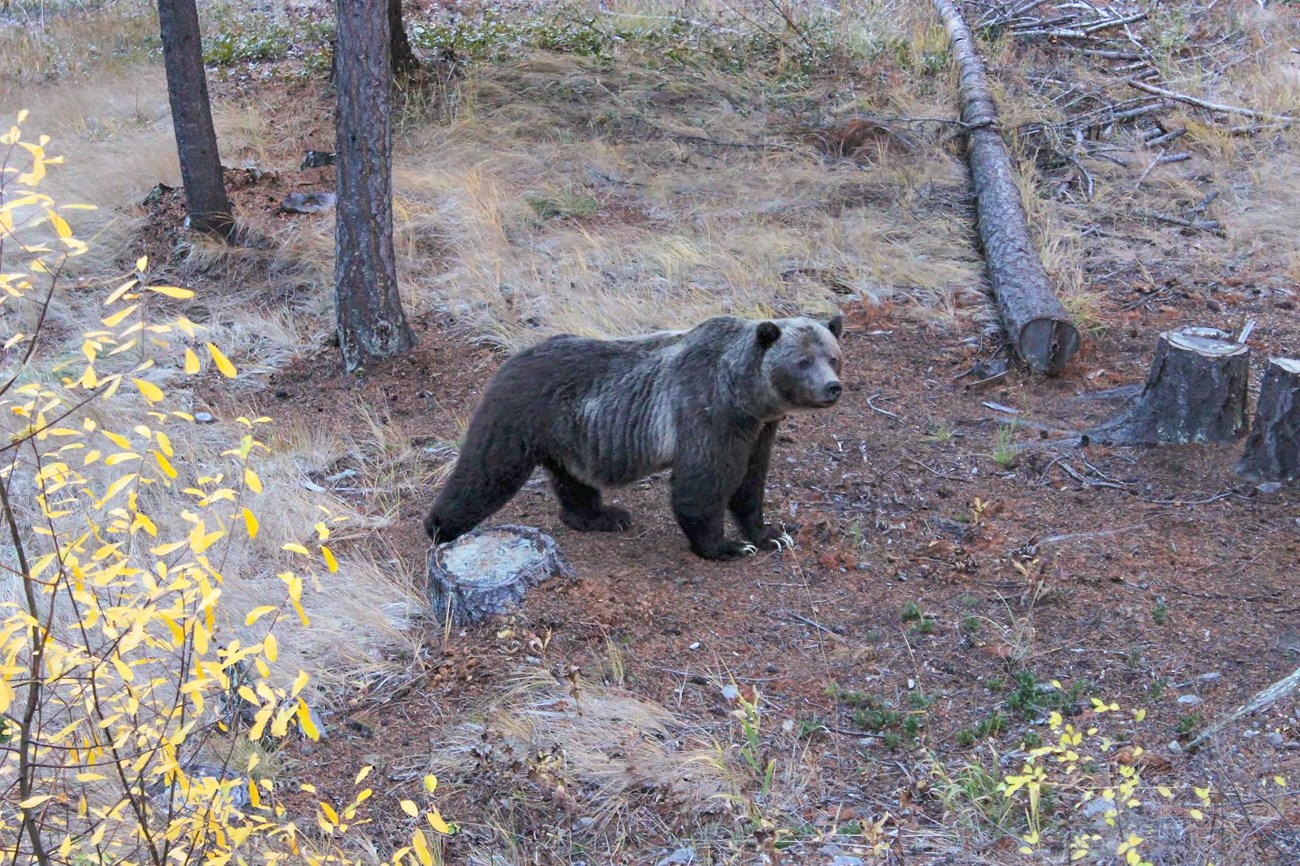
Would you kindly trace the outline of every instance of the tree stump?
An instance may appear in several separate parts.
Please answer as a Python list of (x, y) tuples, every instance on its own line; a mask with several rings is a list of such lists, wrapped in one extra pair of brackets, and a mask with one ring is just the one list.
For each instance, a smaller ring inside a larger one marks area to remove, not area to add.
[(430, 553), (428, 590), (433, 617), (439, 622), (458, 626), (478, 623), (492, 616), (507, 613), (520, 602), (528, 590), (552, 576), (572, 577), (574, 572), (552, 538), (532, 528), (511, 525), (474, 530), (448, 544), (436, 546)]
[(1270, 360), (1262, 382), (1254, 422), (1237, 470), (1240, 474), (1256, 480), (1273, 481), (1293, 480), (1300, 475), (1300, 359), (1275, 358)]
[(1224, 443), (1238, 438), (1246, 429), (1249, 347), (1233, 341), (1228, 334), (1213, 328), (1184, 328), (1161, 333), (1146, 383), (1133, 408), (1111, 425), (1106, 438), (1121, 443), (1162, 445), (1192, 443)]

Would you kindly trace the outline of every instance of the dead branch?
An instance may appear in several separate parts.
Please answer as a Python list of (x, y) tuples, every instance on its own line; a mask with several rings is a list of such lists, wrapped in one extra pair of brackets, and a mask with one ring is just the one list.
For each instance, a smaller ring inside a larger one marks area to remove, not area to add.
[(1155, 95), (1212, 111), (1241, 115), (1261, 120), (1266, 120), (1288, 125), (1297, 121), (1294, 117), (1259, 111), (1243, 107), (1211, 102), (1188, 95), (1175, 92), (1131, 78), (1127, 83), (1131, 87)]

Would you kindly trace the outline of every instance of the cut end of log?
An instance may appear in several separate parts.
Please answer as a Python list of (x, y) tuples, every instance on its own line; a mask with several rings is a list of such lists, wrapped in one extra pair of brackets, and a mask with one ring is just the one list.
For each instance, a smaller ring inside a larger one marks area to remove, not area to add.
[(1080, 335), (1076, 326), (1067, 319), (1042, 317), (1031, 320), (1021, 328), (1017, 346), (1018, 353), (1034, 372), (1053, 376), (1061, 374), (1080, 346)]
[(1172, 347), (1180, 350), (1193, 352), (1205, 358), (1228, 358), (1249, 353), (1248, 345), (1230, 341), (1230, 335), (1217, 329), (1209, 328), (1190, 327), (1177, 331), (1170, 331), (1163, 335)]
[(429, 555), (429, 594), (431, 611), (436, 621), (443, 624), (470, 625), (509, 612), (522, 600), (528, 590), (553, 576), (571, 577), (574, 573), (552, 538), (530, 527), (504, 525), (473, 531), (448, 544), (436, 546)]

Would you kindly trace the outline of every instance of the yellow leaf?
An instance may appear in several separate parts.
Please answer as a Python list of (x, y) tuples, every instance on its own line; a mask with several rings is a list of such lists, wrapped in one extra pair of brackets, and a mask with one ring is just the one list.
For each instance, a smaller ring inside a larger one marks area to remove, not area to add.
[(245, 485), (256, 494), (260, 494), (264, 488), (258, 475), (250, 468), (245, 468), (244, 475)]
[(437, 809), (433, 809), (425, 815), (432, 828), (437, 832), (444, 835), (451, 835), (452, 831), (450, 827), (442, 817)]
[(118, 325), (138, 309), (138, 304), (133, 303), (112, 314), (108, 317), (101, 320), (105, 327), (113, 328)]
[(321, 551), (327, 565), (328, 571), (331, 573), (337, 573), (338, 569), (338, 563), (332, 551), (327, 547), (322, 545)]
[(433, 859), (425, 837), (423, 833), (420, 829), (416, 829), (413, 835), (412, 841), (415, 852), (422, 866), (433, 866)]
[(1191, 809), (1189, 812), (1190, 817), (1197, 821), (1203, 821), (1205, 817), (1204, 813), (1197, 809)]
[(32, 809), (49, 800), (52, 799), (53, 795), (35, 795), (18, 803), (20, 809), (28, 810)]
[(142, 273), (146, 271), (148, 264), (148, 256), (141, 256), (135, 264), (136, 271)]
[(64, 239), (72, 238), (72, 231), (69, 225), (60, 215), (50, 209), (47, 213), (49, 220), (59, 238)]
[(243, 508), (242, 515), (245, 523), (248, 536), (251, 539), (256, 537), (259, 531), (259, 523), (255, 515), (247, 508)]
[(400, 807), (408, 816), (414, 818), (419, 816), (419, 809), (413, 801), (408, 799), (400, 801)]
[(211, 343), (205, 343), (206, 346), (214, 362), (223, 376), (233, 379), (237, 376), (237, 371), (235, 367), (221, 350)]
[(164, 399), (164, 393), (158, 386), (146, 380), (136, 378), (132, 380), (133, 382), (148, 402), (152, 404), (160, 401)]
[(429, 773), (423, 777), (423, 784), (427, 793), (431, 794), (435, 792), (439, 783), (435, 775)]
[(159, 451), (153, 449), (152, 453), (160, 467), (169, 479), (174, 479), (177, 477), (178, 473), (167, 458)]
[(358, 785), (374, 770), (373, 765), (365, 765), (360, 770), (354, 780), (354, 785)]
[(145, 286), (147, 290), (175, 299), (189, 299), (194, 297), (194, 292), (190, 290), (177, 287), (167, 286)]
[(297, 543), (288, 543), (282, 546), (282, 549), (291, 552), (298, 553), (305, 556), (310, 556), (311, 554), (307, 548), (301, 544)]
[(304, 671), (300, 670), (291, 688), (291, 695), (296, 697), (309, 682), (309, 675)]
[(318, 741), (320, 736), (319, 731), (311, 718), (310, 710), (306, 703), (300, 698), (295, 712), (300, 728), (305, 736), (314, 741)]
[(269, 662), (274, 663), (278, 657), (278, 642), (273, 634), (267, 634), (263, 642), (263, 653)]
[(245, 622), (246, 626), (251, 626), (268, 613), (274, 612), (276, 608), (270, 605), (263, 605), (255, 608), (246, 615)]
[(193, 375), (198, 373), (201, 369), (201, 365), (197, 354), (191, 349), (187, 347), (185, 351), (185, 359), (184, 370), (187, 375)]

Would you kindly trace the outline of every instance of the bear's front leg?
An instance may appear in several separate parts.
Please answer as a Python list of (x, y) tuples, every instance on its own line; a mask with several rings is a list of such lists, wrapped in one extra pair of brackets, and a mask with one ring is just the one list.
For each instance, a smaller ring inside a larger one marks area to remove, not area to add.
[(780, 549), (783, 543), (789, 543), (789, 537), (781, 527), (764, 523), (763, 510), (766, 478), (769, 466), (771, 452), (775, 439), (778, 422), (768, 422), (762, 429), (748, 460), (744, 477), (728, 502), (728, 507), (744, 535), (754, 545), (760, 549)]
[(733, 487), (725, 467), (709, 467), (688, 464), (674, 467), (672, 479), (672, 506), (676, 520), (688, 539), (692, 551), (701, 558), (722, 561), (732, 560), (755, 553), (755, 545), (728, 540), (725, 536), (725, 508), (729, 492)]

